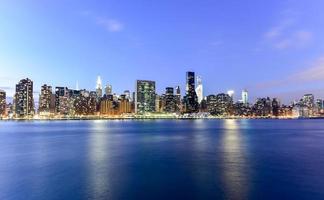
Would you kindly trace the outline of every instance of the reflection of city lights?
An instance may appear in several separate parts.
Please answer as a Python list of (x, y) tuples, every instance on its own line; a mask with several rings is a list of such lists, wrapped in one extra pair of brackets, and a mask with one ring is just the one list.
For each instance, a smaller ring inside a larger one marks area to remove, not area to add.
[(227, 119), (229, 120), (224, 120), (224, 126), (225, 130), (224, 135), (222, 140), (222, 144), (224, 153), (223, 152), (224, 173), (223, 171), (224, 184), (228, 195), (228, 199), (246, 199), (248, 188), (248, 182), (247, 169), (246, 167), (248, 163), (245, 156), (245, 145), (242, 145), (242, 139), (240, 129), (240, 121), (232, 119)]

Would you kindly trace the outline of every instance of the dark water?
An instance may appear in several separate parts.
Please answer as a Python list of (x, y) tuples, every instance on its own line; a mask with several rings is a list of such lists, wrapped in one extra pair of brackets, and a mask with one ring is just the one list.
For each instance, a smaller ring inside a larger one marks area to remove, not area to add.
[(324, 120), (168, 120), (150, 121), (66, 121), (44, 122), (0, 122), (0, 199), (141, 199), (324, 199)]

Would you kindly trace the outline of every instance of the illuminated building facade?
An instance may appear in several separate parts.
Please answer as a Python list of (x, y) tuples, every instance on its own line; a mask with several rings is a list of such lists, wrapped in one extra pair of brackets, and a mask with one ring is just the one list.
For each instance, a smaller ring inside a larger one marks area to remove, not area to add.
[(136, 86), (135, 105), (135, 112), (141, 114), (154, 112), (155, 110), (155, 94), (156, 96), (155, 87), (155, 81), (141, 80), (137, 80), (136, 82)]
[(199, 76), (197, 76), (197, 85), (196, 90), (195, 90), (198, 98), (198, 102), (200, 105), (203, 99), (203, 91), (202, 78)]
[(69, 111), (69, 89), (66, 87), (56, 87), (55, 90), (55, 110), (56, 114), (67, 115)]
[(163, 111), (167, 113), (172, 113), (176, 112), (176, 101), (174, 93), (174, 88), (172, 87), (167, 87), (165, 93), (163, 100), (164, 104), (163, 102)]
[(198, 102), (198, 98), (195, 89), (195, 73), (193, 72), (187, 72), (186, 75), (186, 94), (184, 98), (184, 104), (185, 107), (183, 112), (190, 113), (198, 112), (199, 108), (198, 110), (199, 105)]
[(15, 101), (14, 99), (15, 109), (15, 113), (16, 117), (28, 117), (33, 115), (34, 113), (34, 107), (33, 88), (33, 81), (29, 80), (31, 79), (25, 78), (27, 79), (22, 79), (16, 86)]
[(46, 85), (41, 86), (41, 90), (39, 98), (39, 107), (38, 112), (41, 114), (49, 114), (52, 110), (51, 111), (52, 94), (52, 87), (45, 84)]
[(241, 95), (242, 101), (242, 103), (246, 105), (247, 103), (248, 105), (248, 91), (247, 90), (243, 90)]

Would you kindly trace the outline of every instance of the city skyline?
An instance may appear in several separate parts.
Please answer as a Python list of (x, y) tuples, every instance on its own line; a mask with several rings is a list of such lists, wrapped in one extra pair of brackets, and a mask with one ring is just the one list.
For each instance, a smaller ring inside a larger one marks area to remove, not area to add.
[(30, 78), (22, 79), (16, 84), (15, 95), (12, 101), (6, 102), (6, 92), (0, 89), (0, 117), (7, 119), (32, 119), (74, 118), (78, 119), (86, 117), (95, 118), (115, 117), (128, 118), (146, 117), (151, 118), (161, 118), (165, 117), (178, 118), (211, 118), (216, 117), (225, 118), (229, 117), (242, 118), (315, 118), (320, 118), (324, 116), (324, 100), (315, 96), (310, 93), (304, 94), (300, 99), (289, 104), (285, 104), (279, 98), (263, 97), (258, 97), (255, 102), (249, 102), (249, 95), (248, 90), (244, 89), (241, 93), (241, 99), (234, 99), (234, 90), (228, 90), (227, 93), (222, 92), (217, 94), (203, 94), (203, 86), (201, 77), (197, 75), (192, 71), (186, 71), (186, 82), (185, 93), (182, 97), (180, 86), (172, 87), (166, 85), (164, 93), (158, 93), (156, 89), (156, 82), (153, 80), (136, 80), (136, 87), (133, 93), (127, 90), (120, 94), (113, 93), (111, 85), (107, 84), (105, 88), (102, 87), (102, 81), (100, 76), (97, 77), (96, 86), (95, 90), (78, 89), (78, 83), (75, 88), (62, 87), (58, 86), (53, 87), (46, 84), (42, 85), (39, 97), (39, 103), (35, 101), (34, 90), (34, 83)]
[[(132, 1), (122, 4), (116, 1), (102, 2), (97, 5), (89, 1), (47, 2), (36, 0), (32, 3), (11, 1), (4, 0), (0, 9), (0, 25), (4, 31), (0, 32), (0, 66), (1, 70), (0, 81), (0, 89), (5, 90), (8, 97), (13, 96), (14, 86), (19, 80), (28, 77), (35, 82), (35, 92), (39, 92), (42, 84), (46, 83), (53, 86), (65, 86), (73, 89), (78, 81), (79, 87), (92, 90), (95, 86), (97, 76), (101, 75), (103, 88), (108, 83), (113, 86), (115, 93), (121, 93), (125, 90), (134, 91), (134, 80), (155, 80), (157, 92), (162, 93), (166, 86), (181, 86), (183, 92), (185, 79), (183, 71), (195, 71), (203, 78), (204, 94), (215, 94), (233, 89), (236, 93), (233, 97), (238, 98), (241, 90), (246, 89), (250, 92), (249, 100), (254, 101), (257, 97), (264, 96), (277, 97), (287, 104), (292, 100), (296, 100), (305, 93), (311, 93), (320, 98), (324, 98), (324, 65), (323, 30), (324, 14), (320, 11), (324, 5), (323, 1), (278, 1), (264, 2), (254, 1), (246, 2), (210, 1), (201, 2), (191, 1), (172, 1), (154, 2), (144, 1), (139, 4)], [(58, 9), (61, 15), (56, 15)]]

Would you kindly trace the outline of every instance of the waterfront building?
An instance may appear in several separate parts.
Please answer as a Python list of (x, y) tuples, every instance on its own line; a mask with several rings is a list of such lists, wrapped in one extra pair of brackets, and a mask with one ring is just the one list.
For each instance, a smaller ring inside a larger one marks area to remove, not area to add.
[(162, 99), (163, 101), (163, 96), (157, 95), (156, 94), (155, 101), (155, 112), (160, 113), (163, 111), (163, 103)]
[(258, 98), (252, 108), (252, 109), (254, 116), (257, 116), (268, 117), (272, 115), (271, 99), (268, 97), (266, 98)]
[(155, 94), (156, 96), (155, 87), (155, 81), (143, 80), (137, 80), (136, 82), (136, 86), (135, 105), (135, 112), (140, 114), (154, 112), (155, 110)]
[(116, 106), (113, 100), (113, 95), (106, 95), (105, 98), (102, 99), (100, 103), (100, 114), (103, 115), (113, 115), (117, 114), (115, 107), (116, 107)]
[(222, 93), (215, 95), (211, 95), (207, 96), (206, 102), (207, 110), (210, 114), (220, 116), (227, 116), (231, 114), (232, 112), (232, 101), (231, 97), (227, 94), (223, 93)]
[(201, 104), (201, 102), (203, 99), (203, 91), (202, 78), (199, 76), (197, 76), (197, 86), (195, 90), (198, 98), (198, 103)]
[(181, 112), (182, 108), (181, 97), (181, 93), (180, 86), (176, 86), (175, 91), (176, 91), (175, 96), (176, 112)]
[(252, 114), (252, 112), (250, 106), (248, 104), (244, 104), (243, 101), (242, 101), (235, 103), (233, 106), (233, 113), (235, 116), (246, 117), (251, 116)]
[(15, 109), (15, 113), (16, 117), (28, 117), (33, 115), (34, 113), (34, 107), (33, 88), (33, 81), (29, 80), (31, 79), (25, 78), (27, 79), (22, 79), (16, 86), (16, 90), (14, 99)]
[(88, 102), (88, 110), (87, 114), (92, 115), (96, 113), (97, 111), (99, 106), (96, 106), (99, 105), (99, 101), (98, 104), (97, 103), (98, 98), (102, 98), (99, 96), (98, 95), (98, 90), (96, 91), (91, 91), (89, 94), (89, 96), (87, 100)]
[(316, 110), (317, 114), (322, 115), (324, 112), (324, 106), (323, 99), (317, 99), (316, 102)]
[(199, 108), (198, 99), (195, 89), (195, 73), (193, 72), (187, 72), (186, 75), (186, 94), (184, 98), (184, 112), (189, 113), (198, 112), (198, 106)]
[(97, 77), (96, 88), (96, 93), (98, 98), (101, 98), (102, 96), (102, 82), (100, 76)]
[(6, 92), (2, 90), (0, 90), (0, 117), (6, 115)]
[(277, 98), (273, 98), (271, 105), (272, 111), (272, 116), (278, 117), (279, 116), (280, 104), (279, 100)]
[(307, 108), (309, 116), (312, 116), (314, 113), (315, 108), (314, 95), (312, 94), (305, 94), (302, 99), (301, 102), (302, 105)]
[(38, 111), (40, 115), (48, 115), (54, 110), (51, 110), (52, 96), (53, 95), (52, 91), (52, 87), (48, 85), (44, 84), (45, 85), (41, 86), (41, 90), (39, 98), (39, 107)]
[(55, 90), (55, 111), (57, 114), (66, 115), (68, 114), (69, 108), (69, 89), (66, 87), (56, 87)]
[(164, 104), (163, 102), (163, 111), (167, 113), (172, 113), (176, 112), (176, 101), (174, 93), (174, 88), (172, 87), (167, 87), (165, 93), (163, 100)]
[(127, 95), (123, 94), (119, 96), (119, 100), (118, 105), (119, 110), (118, 114), (131, 113), (131, 105), (130, 100), (125, 96)]

